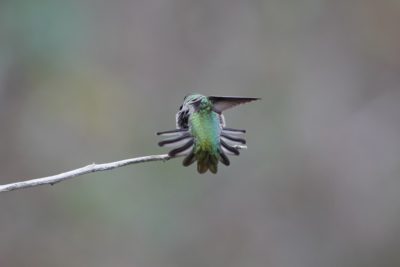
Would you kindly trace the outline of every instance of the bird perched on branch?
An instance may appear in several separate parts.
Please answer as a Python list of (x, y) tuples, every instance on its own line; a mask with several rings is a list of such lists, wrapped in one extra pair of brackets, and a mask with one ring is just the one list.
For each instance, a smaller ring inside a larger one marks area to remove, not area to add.
[(185, 156), (183, 163), (184, 166), (189, 166), (197, 160), (197, 169), (199, 173), (204, 173), (210, 170), (213, 174), (217, 173), (219, 161), (227, 166), (231, 164), (227, 155), (239, 155), (239, 151), (234, 145), (243, 145), (247, 143), (241, 136), (247, 131), (238, 129), (226, 128), (225, 121), (222, 111), (241, 104), (261, 99), (260, 98), (238, 97), (212, 96), (206, 96), (198, 94), (193, 94), (185, 97), (184, 101), (176, 115), (176, 129), (168, 131), (159, 132), (156, 134), (168, 138), (159, 142), (159, 146), (174, 148), (168, 153), (170, 157)]

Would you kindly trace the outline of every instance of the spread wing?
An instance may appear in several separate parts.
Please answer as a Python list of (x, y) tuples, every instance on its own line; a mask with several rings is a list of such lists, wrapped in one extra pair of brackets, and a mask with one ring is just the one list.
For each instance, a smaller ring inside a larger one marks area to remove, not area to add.
[(234, 106), (250, 102), (257, 100), (260, 100), (260, 98), (242, 97), (234, 97), (214, 96), (209, 96), (208, 99), (213, 103), (213, 107), (214, 111), (220, 114), (225, 110), (234, 107)]

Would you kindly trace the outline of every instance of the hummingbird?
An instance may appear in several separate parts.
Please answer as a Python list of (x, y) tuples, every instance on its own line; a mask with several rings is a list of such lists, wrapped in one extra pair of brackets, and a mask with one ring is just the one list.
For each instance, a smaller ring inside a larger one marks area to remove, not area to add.
[(162, 147), (172, 147), (168, 154), (170, 157), (185, 156), (182, 162), (183, 166), (188, 166), (197, 161), (197, 171), (202, 174), (208, 171), (215, 174), (218, 170), (218, 163), (220, 162), (226, 166), (230, 166), (230, 161), (227, 155), (234, 155), (238, 156), (241, 152), (234, 146), (246, 144), (246, 140), (241, 136), (247, 131), (241, 129), (227, 128), (224, 116), (222, 112), (237, 105), (242, 104), (260, 99), (261, 98), (218, 96), (206, 96), (199, 94), (192, 94), (186, 96), (176, 115), (176, 129), (167, 131), (157, 132), (157, 135), (168, 138), (159, 142), (158, 145)]

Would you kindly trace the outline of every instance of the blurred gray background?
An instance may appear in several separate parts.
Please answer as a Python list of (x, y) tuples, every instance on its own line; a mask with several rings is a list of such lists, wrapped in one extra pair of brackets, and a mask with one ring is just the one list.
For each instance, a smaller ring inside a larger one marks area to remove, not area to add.
[(400, 2), (395, 0), (372, 1), (316, 0), (256, 1), (216, 0), (194, 1), (172, 0), (109, 1), (87, 0), (56, 1), (44, 0), (1, 0), (0, 5), (0, 184), (55, 174), (92, 163), (108, 162), (132, 157), (167, 152), (157, 146), (155, 131), (173, 129), (175, 112), (186, 94), (196, 92), (208, 95), (232, 95), (262, 97), (262, 101), (238, 107), (225, 113), (229, 127), (247, 128), (248, 149), (232, 161), (230, 168), (221, 166), (218, 175), (199, 175), (193, 167), (183, 168), (180, 160), (147, 163), (84, 176), (61, 184), (0, 194), (0, 266), (89, 266), (191, 267), (202, 266), (237, 267), (270, 266), (275, 267), (400, 266), (400, 224)]

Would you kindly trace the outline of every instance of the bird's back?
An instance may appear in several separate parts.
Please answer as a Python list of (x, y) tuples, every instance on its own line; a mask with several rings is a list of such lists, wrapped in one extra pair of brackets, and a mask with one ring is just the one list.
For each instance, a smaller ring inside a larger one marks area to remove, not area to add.
[(191, 133), (194, 138), (194, 154), (196, 159), (198, 163), (198, 171), (201, 173), (206, 172), (209, 168), (211, 172), (216, 173), (219, 156), (220, 139), (221, 127), (220, 118), (218, 114), (212, 111), (199, 111), (192, 114), (190, 118), (190, 129)]

